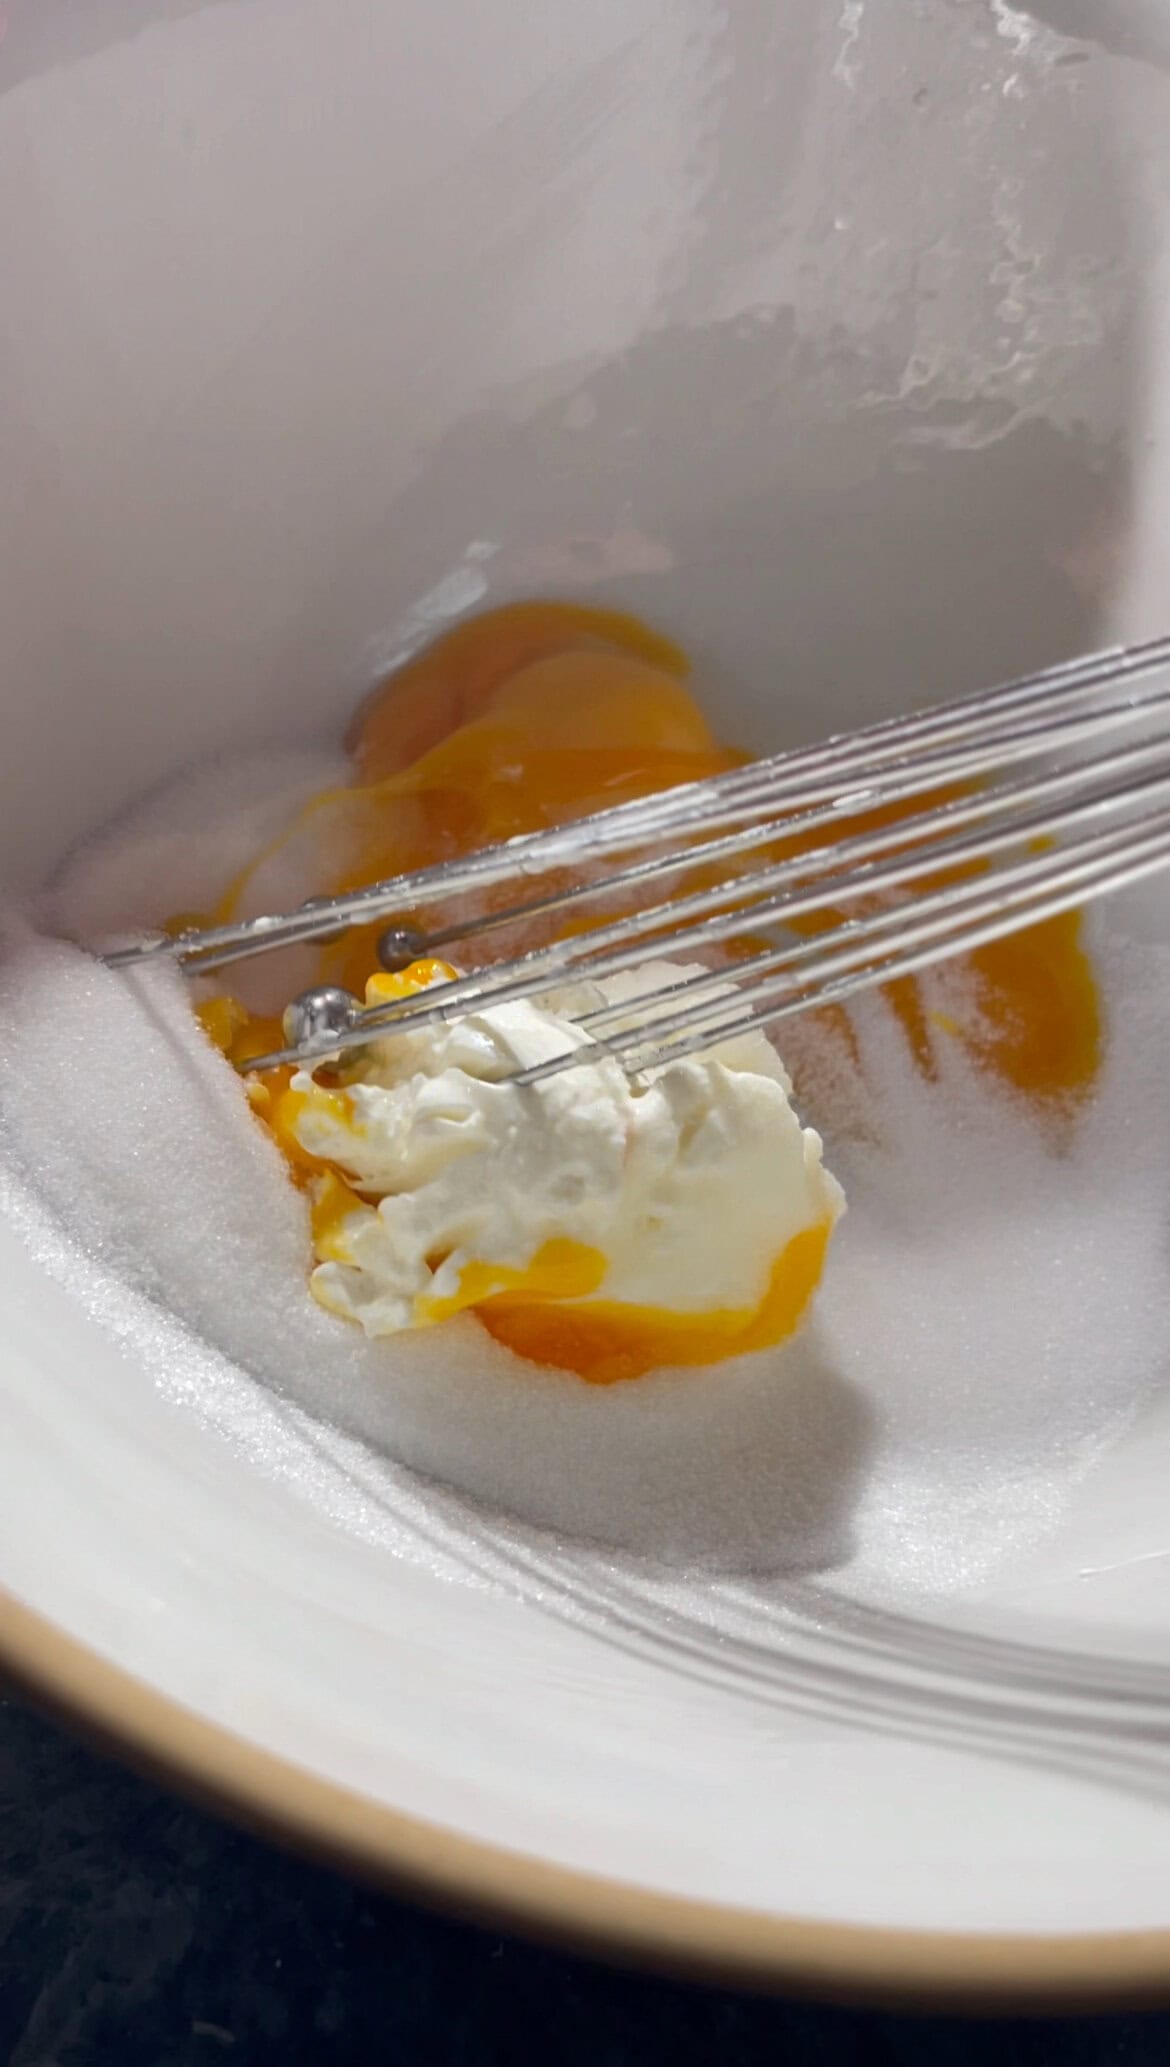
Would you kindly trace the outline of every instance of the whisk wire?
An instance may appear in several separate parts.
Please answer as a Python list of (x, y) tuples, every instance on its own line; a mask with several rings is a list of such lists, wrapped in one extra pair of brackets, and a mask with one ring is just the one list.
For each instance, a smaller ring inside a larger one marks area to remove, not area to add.
[[(599, 925), (584, 934), (528, 951), (502, 967), (479, 970), (410, 998), (372, 1007), (358, 1014), (352, 1027), (295, 1050), (305, 1060), (391, 1033), (421, 1030), (467, 1013), (538, 996), (581, 980), (599, 981), (624, 973), (657, 952), (673, 959), (722, 945), (767, 926), (790, 925), (863, 898), (876, 898), (928, 880), (942, 870), (978, 867), (1006, 849), (1071, 831), (1083, 821), (1130, 806), (1140, 797), (1170, 785), (1170, 739), (1125, 750), (1088, 768), (1059, 771), (997, 792), (949, 801), (916, 821), (894, 823), (824, 848), (793, 854), (745, 879), (732, 879)], [(1054, 799), (1087, 784), (1087, 794), (1060, 808), (1014, 812), (1014, 804)], [(586, 886), (593, 897), (629, 884), (630, 872)], [(773, 840), (806, 833), (808, 817), (770, 829)], [(759, 955), (738, 961), (734, 975), (742, 983), (759, 967)], [(447, 943), (440, 933), (419, 944), (428, 953)], [(886, 918), (903, 924), (901, 906)], [(726, 967), (709, 980), (726, 984)], [(1066, 845), (1056, 853), (1057, 867), (1070, 850)], [(278, 1059), (294, 1059), (293, 1049), (284, 1049)], [(1006, 871), (995, 878), (1003, 895)], [(929, 901), (920, 889), (916, 909)], [(966, 834), (949, 829), (974, 825)], [(613, 1006), (615, 1018), (629, 1007)]]
[[(632, 1042), (625, 1053), (612, 1039), (600, 1035), (601, 1042), (632, 1075), (663, 1068), (694, 1053), (707, 1051), (746, 1033), (765, 1028), (804, 1010), (825, 1008), (976, 949), (1025, 926), (1032, 926), (1076, 907), (1090, 897), (1106, 895), (1137, 883), (1170, 863), (1170, 819), (1140, 840), (1129, 840), (1115, 858), (1104, 856), (1058, 877), (1056, 887), (1043, 896), (1004, 896), (1001, 890), (980, 899), (977, 913), (969, 912), (959, 926), (947, 922), (911, 931), (916, 945), (903, 933), (903, 949), (875, 961), (864, 955), (856, 967), (846, 955), (821, 957), (814, 979), (793, 990), (788, 982), (766, 992), (724, 1017), (697, 1014), (690, 1032), (682, 1015), (683, 1037), (648, 1048), (644, 1029), (642, 1047), (634, 1055)], [(515, 1074), (512, 1081), (522, 1088), (573, 1066), (587, 1057), (576, 1049)]]
[[(1170, 684), (1163, 682), (1105, 706), (1091, 701), (1103, 685), (1139, 681), (1162, 670), (1170, 659), (1170, 638), (1071, 662), (976, 696), (888, 720), (803, 748), (758, 760), (740, 769), (613, 807), (561, 827), (523, 835), (478, 852), (334, 897), (317, 898), (292, 913), (260, 916), (113, 949), (104, 959), (113, 968), (157, 958), (175, 959), (193, 971), (208, 971), (274, 948), (302, 944), (335, 931), (480, 891), (523, 876), (574, 867), (621, 849), (642, 847), (681, 826), (689, 837), (707, 826), (737, 824), (825, 805), (827, 820), (890, 800), (894, 781), (903, 797), (952, 781), (978, 778), (989, 768), (1090, 738), (1115, 723), (1132, 722), (1170, 703)], [(692, 853), (662, 862), (663, 871), (694, 864)], [(1039, 722), (1021, 727), (1018, 717), (1037, 708)]]
[[(1031, 857), (1013, 870), (1007, 887), (999, 877), (916, 897), (909, 912), (903, 906), (837, 925), (828, 951), (820, 938), (757, 956), (736, 968), (732, 985), (727, 971), (709, 972), (657, 990), (639, 1002), (653, 1008), (681, 998), (693, 1001), (674, 1013), (644, 1009), (635, 1030), (621, 1035), (622, 1017), (631, 1018), (631, 1003), (603, 1006), (576, 1021), (591, 1033), (614, 1023), (620, 1032), (605, 1043), (614, 1055), (641, 1054), (651, 1040), (717, 1021), (730, 993), (757, 1017), (759, 1004), (782, 1000), (800, 984), (802, 969), (815, 968), (819, 1004), (832, 1001), (834, 974), (873, 971), (866, 981), (886, 982), (892, 973), (905, 973), (908, 955), (916, 968), (925, 965), (916, 950), (929, 950), (928, 961), (971, 950), (987, 920), (995, 921), (992, 937), (1002, 935), (1004, 915), (1017, 912), (1025, 923), (1075, 907), (1089, 891), (1129, 870), (1170, 850), (1170, 807), (1156, 816), (1137, 840), (1129, 830), (1107, 832), (1079, 844), (1086, 850)], [(888, 935), (895, 942), (897, 971), (882, 944)], [(779, 979), (769, 986), (759, 983), (765, 975)], [(538, 1074), (555, 1074), (555, 1067), (542, 1066)]]
[[(533, 920), (570, 923), (601, 898), (635, 907), (414, 996), (365, 1008), (345, 998), (342, 1018), (246, 1066), (317, 1062), (373, 1040), (584, 982), (603, 982), (658, 958), (699, 956), (740, 943), (740, 957), (611, 1003), (594, 991), (574, 1015), (581, 1041), (513, 1080), (522, 1087), (577, 1064), (600, 1045), (631, 1072), (658, 1066), (816, 1005), (838, 1002), (1137, 880), (1170, 861), (1170, 765), (1170, 639), (1077, 660), (963, 700), (881, 723), (342, 896), (315, 900), (299, 910), (115, 949), (105, 959), (116, 968), (167, 955), (192, 975), (378, 919), (410, 917), (398, 943), (410, 957)], [(485, 894), (552, 876), (536, 893), (488, 910), (477, 904)], [(454, 901), (471, 904), (424, 932), (414, 915)], [(1145, 724), (1153, 735), (1116, 746), (1128, 728)]]

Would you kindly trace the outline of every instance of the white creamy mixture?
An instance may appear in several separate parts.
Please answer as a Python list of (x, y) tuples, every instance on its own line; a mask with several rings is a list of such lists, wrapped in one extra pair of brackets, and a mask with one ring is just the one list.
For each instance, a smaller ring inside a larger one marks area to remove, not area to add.
[[(341, 1093), (322, 1089), (303, 1071), (291, 1087), (304, 1101), (294, 1129), (305, 1150), (338, 1166), (358, 1189), (377, 1200), (348, 1212), (319, 1245), (311, 1287), (321, 1304), (379, 1336), (422, 1324), (457, 1305), (469, 1265), (524, 1272), (549, 1242), (570, 1241), (599, 1254), (605, 1273), (584, 1298), (688, 1314), (755, 1311), (765, 1297), (774, 1264), (796, 1234), (836, 1220), (845, 1204), (840, 1187), (822, 1165), (822, 1142), (792, 1111), (787, 1073), (765, 1035), (753, 1033), (634, 1081), (569, 1016), (679, 978), (688, 970), (662, 963), (637, 976), (557, 994), (546, 1004), (521, 1000), (374, 1042)], [(589, 1061), (521, 1090), (503, 1079), (574, 1047), (592, 1049)]]
[[(805, 1019), (791, 1021), (784, 1050), (849, 1200), (808, 1325), (782, 1346), (705, 1369), (657, 1371), (633, 1383), (598, 1386), (524, 1362), (467, 1317), (373, 1341), (305, 1297), (310, 1215), (274, 1144), (251, 1117), (237, 1076), (201, 1033), (181, 979), (161, 969), (130, 982), (77, 951), (15, 930), (0, 946), (0, 1212), (55, 1280), (123, 1347), (129, 1384), (145, 1378), (179, 1413), (205, 1423), (327, 1521), (454, 1576), (493, 1560), (513, 1578), (558, 1559), (567, 1597), (581, 1594), (585, 1537), (606, 1545), (604, 1572), (640, 1597), (668, 1567), (670, 1600), (717, 1635), (739, 1626), (744, 1585), (713, 1590), (710, 1572), (832, 1573), (834, 1585), (918, 1613), (925, 1595), (1022, 1580), (1029, 1556), (1087, 1504), (1133, 1417), (1162, 1400), (1170, 1361), (1170, 1107), (1164, 1035), (1170, 1009), (1170, 917), (1143, 910), (1140, 944), (1127, 938), (1135, 907), (1129, 895), (1111, 904), (1092, 944), (1108, 1016), (1107, 1058), (1096, 1097), (1059, 1137), (947, 1047), (940, 1082), (926, 1083), (881, 999), (863, 1000), (851, 1018), (865, 1077)], [(160, 910), (206, 905), (242, 853), (273, 834), (282, 814), (336, 775), (328, 758), (288, 758), (278, 775), (265, 755), (192, 772), (78, 857), (43, 913), (46, 930), (92, 936), (149, 925)], [(1164, 1473), (1136, 1487), (1130, 1549), (1155, 1552), (1164, 1541)], [(278, 1004), (312, 975), (257, 963)], [(307, 892), (292, 876), (270, 887), (280, 906)], [(759, 1587), (768, 1616), (784, 1596)], [(551, 1530), (537, 1550), (525, 1522)], [(1103, 1529), (1098, 1564), (1117, 1555)]]

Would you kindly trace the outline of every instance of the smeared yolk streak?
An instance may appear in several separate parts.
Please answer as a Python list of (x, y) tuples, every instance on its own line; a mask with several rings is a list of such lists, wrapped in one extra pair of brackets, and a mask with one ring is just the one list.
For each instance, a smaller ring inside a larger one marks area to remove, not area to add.
[[(219, 995), (196, 1005), (196, 1016), (210, 1041), (226, 1055), (234, 1059), (239, 1041), (250, 1022), (250, 1015), (236, 999), (227, 995)], [(255, 1049), (254, 1053), (263, 1054), (264, 1049)]]
[(365, 1003), (367, 1007), (394, 1002), (416, 994), (436, 982), (455, 980), (457, 972), (451, 964), (436, 958), (420, 958), (400, 972), (377, 972), (367, 978), (365, 985)]
[[(689, 664), (678, 648), (631, 617), (578, 605), (538, 602), (505, 607), (459, 625), (381, 684), (358, 712), (349, 736), (355, 784), (315, 799), (278, 843), (242, 874), (213, 916), (234, 917), (268, 857), (301, 844), (323, 892), (339, 892), (743, 764), (746, 757), (716, 741), (685, 685)], [(753, 1313), (684, 1314), (592, 1300), (599, 1260), (578, 1244), (550, 1242), (517, 1280), (484, 1263), (466, 1267), (455, 1299), (431, 1303), (428, 1321), (467, 1309), (516, 1354), (607, 1384), (663, 1364), (702, 1364), (778, 1342), (797, 1327), (820, 1276), (830, 1229), (807, 1228), (776, 1258), (766, 1298)], [(897, 979), (884, 988), (924, 1076), (936, 1074), (936, 1040), (958, 1038), (976, 1061), (1042, 1107), (1067, 1106), (1087, 1093), (1100, 1069), (1101, 1005), (1076, 914), (1069, 913), (977, 950), (959, 964), (974, 981), (975, 1013), (934, 1012), (918, 979)], [(321, 949), (319, 976), (380, 1000), (407, 994), (447, 968), (371, 977), (378, 926)], [(254, 1080), (250, 1095), (302, 1184), (327, 1170), (295, 1141), (287, 1071)], [(279, 1026), (248, 1019), (230, 999), (199, 1008), (208, 1033), (237, 1062), (279, 1044)], [(333, 1171), (315, 1191), (324, 1242), (360, 1201)], [(847, 1015), (835, 1007), (820, 1015), (825, 1028), (858, 1052)], [(923, 798), (855, 821), (855, 828), (898, 821), (926, 804)], [(489, 951), (510, 953), (536, 942), (508, 933)], [(816, 836), (777, 842), (776, 856), (816, 845)], [(832, 924), (837, 915), (825, 912), (808, 931)], [(611, 916), (599, 898), (592, 923)], [(426, 922), (439, 926), (444, 914), (431, 908)]]
[(713, 1310), (685, 1313), (605, 1301), (555, 1303), (556, 1295), (535, 1298), (530, 1290), (498, 1293), (477, 1307), (478, 1319), (493, 1337), (523, 1358), (573, 1371), (596, 1385), (632, 1380), (662, 1366), (699, 1366), (770, 1347), (790, 1336), (799, 1327), (822, 1274), (832, 1223), (827, 1221), (798, 1232), (774, 1260), (765, 1297), (755, 1310)]
[(547, 1240), (528, 1264), (521, 1268), (473, 1261), (463, 1267), (456, 1292), (444, 1298), (424, 1296), (417, 1301), (417, 1319), (421, 1325), (436, 1322), (471, 1308), (486, 1310), (518, 1296), (522, 1305), (532, 1302), (558, 1302), (585, 1297), (601, 1286), (608, 1264), (604, 1253), (575, 1240), (561, 1237)]
[(1016, 1089), (1050, 1100), (1079, 1098), (1091, 1089), (1100, 1069), (1103, 1046), (1101, 1002), (1091, 963), (1082, 943), (1082, 924), (1077, 912), (1057, 915), (1017, 934), (974, 951), (966, 962), (977, 981), (981, 1022), (962, 1036), (976, 1057)]
[(328, 1115), (338, 1125), (348, 1132), (358, 1135), (363, 1131), (354, 1114), (352, 1102), (344, 1093), (314, 1084), (311, 1090), (289, 1088), (280, 1093), (276, 1109), (275, 1124), (291, 1132), (308, 1112), (315, 1111)]
[[(272, 1134), (302, 1188), (330, 1166), (303, 1148), (295, 1129), (307, 1108), (326, 1109), (351, 1132), (362, 1131), (344, 1091), (316, 1083), (310, 1092), (291, 1089), (292, 1067), (282, 1066), (247, 1078), (247, 1093), (255, 1113)], [(279, 1018), (252, 1016), (237, 999), (222, 994), (196, 1005), (196, 1014), (209, 1038), (237, 1068), (243, 1068), (252, 1057), (271, 1052), (283, 1045), (283, 1032)], [(400, 973), (377, 972), (366, 980), (365, 1001), (368, 1006), (387, 1003), (414, 995), (439, 980), (453, 980), (457, 972), (450, 964), (432, 957), (418, 960)]]
[[(883, 986), (883, 994), (899, 1018), (920, 1072), (930, 1080), (937, 1076), (935, 1032), (959, 1039), (977, 1063), (997, 1074), (1003, 1082), (1043, 1104), (1058, 1107), (1075, 1103), (1093, 1087), (1101, 1064), (1103, 1033), (1100, 999), (1090, 960), (1083, 947), (1081, 915), (1069, 911), (974, 950), (955, 964), (970, 982), (975, 1010), (966, 1020), (930, 1008), (922, 983), (913, 976), (897, 978)], [(881, 808), (855, 819), (852, 829), (857, 832), (891, 826), (964, 793), (953, 788)], [(923, 889), (971, 879), (981, 872), (978, 864), (925, 873), (918, 883)], [(812, 934), (838, 923), (847, 914), (827, 909), (811, 919), (794, 921), (794, 930)], [(811, 851), (819, 842), (816, 835), (779, 844), (777, 854)], [(847, 1017), (836, 1009), (832, 1022), (857, 1055)]]
[(347, 1263), (352, 1259), (344, 1240), (344, 1226), (352, 1214), (368, 1209), (365, 1202), (334, 1170), (318, 1166), (319, 1173), (311, 1190), (311, 1227), (317, 1260)]

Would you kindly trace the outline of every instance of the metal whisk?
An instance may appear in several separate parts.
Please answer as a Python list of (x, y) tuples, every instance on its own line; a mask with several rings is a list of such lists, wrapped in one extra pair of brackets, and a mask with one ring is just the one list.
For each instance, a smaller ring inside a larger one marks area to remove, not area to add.
[[(844, 1000), (1137, 881), (1170, 861), (1170, 638), (1072, 661), (1006, 685), (684, 786), (284, 914), (140, 941), (103, 957), (115, 969), (167, 956), (193, 974), (386, 918), (378, 955), (391, 970), (521, 921), (578, 922), (601, 900), (637, 901), (621, 915), (403, 999), (369, 1007), (331, 985), (303, 993), (284, 1013), (285, 1048), (247, 1063), (248, 1070), (322, 1060), (370, 1040), (663, 960), (739, 948), (741, 958), (580, 1013), (575, 1024), (633, 1072), (667, 1063), (798, 1012)], [(514, 1077), (527, 1085), (589, 1058), (592, 1041), (580, 1042)], [(427, 932), (417, 915), (454, 901), (461, 917)], [(512, 889), (517, 899), (486, 910), (477, 900)]]

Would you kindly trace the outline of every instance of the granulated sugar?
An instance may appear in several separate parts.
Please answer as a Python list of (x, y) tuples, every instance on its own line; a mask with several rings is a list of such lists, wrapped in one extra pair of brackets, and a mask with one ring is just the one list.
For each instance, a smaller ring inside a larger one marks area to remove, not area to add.
[[(394, 1552), (458, 1563), (462, 1511), (468, 1545), (532, 1542), (524, 1524), (604, 1544), (675, 1569), (684, 1592), (687, 1572), (828, 1573), (845, 1589), (898, 1598), (980, 1585), (1056, 1521), (1076, 1484), (1164, 1378), (1169, 1365), (1170, 1103), (1163, 1080), (1170, 951), (1100, 927), (1095, 952), (1110, 1014), (1108, 1060), (1093, 1104), (1062, 1131), (972, 1072), (952, 1049), (940, 1084), (926, 1085), (880, 1001), (857, 1013), (867, 1085), (861, 1126), (856, 1082), (845, 1098), (808, 1022), (791, 1034), (807, 1107), (850, 1200), (809, 1327), (794, 1344), (737, 1363), (601, 1389), (515, 1361), (470, 1320), (372, 1344), (309, 1299), (306, 1210), (229, 1067), (202, 1039), (180, 978), (164, 969), (130, 979), (13, 921), (0, 970), (0, 1198), (50, 1267), (149, 1366), (160, 1388), (210, 1416), (264, 1468), (292, 1478), (316, 1505), (335, 1501), (322, 1444), (371, 1495), (341, 1519), (366, 1530), (397, 1510), (412, 1523), (386, 1538)], [(208, 772), (67, 869), (39, 917), (97, 934), (135, 927), (175, 908), (206, 907), (246, 856), (332, 768), (303, 759)]]

